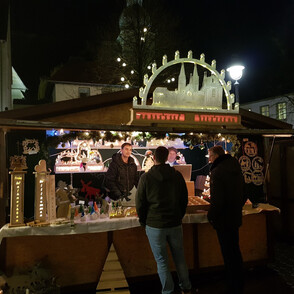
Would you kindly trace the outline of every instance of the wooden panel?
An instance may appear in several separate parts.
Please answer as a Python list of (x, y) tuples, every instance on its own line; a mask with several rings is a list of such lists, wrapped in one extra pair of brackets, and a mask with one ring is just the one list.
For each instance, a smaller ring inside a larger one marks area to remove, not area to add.
[(197, 224), (198, 234), (198, 264), (199, 268), (203, 268), (222, 265), (223, 261), (216, 233), (212, 226), (208, 223), (203, 223), (205, 224)]
[[(266, 216), (265, 214), (257, 214), (253, 215), (250, 215), (243, 217), (243, 224), (239, 230), (240, 240), (240, 247), (242, 254), (244, 262), (259, 260), (263, 260), (268, 258), (267, 245), (267, 239)], [(198, 224), (198, 248), (199, 264), (199, 268), (213, 267), (223, 265), (223, 261), (221, 252), (216, 232), (215, 231), (210, 224)]]
[(60, 116), (52, 117), (51, 116), (50, 121), (55, 122), (70, 122), (90, 124), (108, 124), (119, 125), (128, 123), (130, 119), (130, 109), (133, 105), (130, 103), (124, 103), (117, 106), (109, 106), (96, 109), (89, 110), (71, 114), (65, 114)]
[(136, 228), (116, 231), (113, 232), (113, 243), (120, 262), (125, 274), (127, 278), (131, 277), (135, 277), (147, 275), (157, 274), (156, 265), (152, 252), (150, 248), (147, 236), (143, 227)]
[(57, 278), (57, 282), (62, 286), (85, 284), (95, 282), (97, 284), (105, 262), (108, 252), (108, 238), (107, 233), (99, 233), (95, 234), (66, 235), (60, 236), (31, 236), (7, 238), (4, 240), (6, 244), (5, 263), (3, 270), (7, 273), (11, 273), (13, 269), (27, 269), (31, 268), (39, 262), (42, 262), (43, 267), (50, 269)]
[[(121, 264), (127, 278), (157, 274), (157, 267), (144, 228), (140, 227), (126, 230), (114, 231), (113, 234), (113, 242)], [(189, 270), (194, 268), (194, 247), (193, 228), (193, 224), (184, 224), (183, 227), (185, 255)], [(170, 251), (169, 253), (170, 269), (175, 272), (175, 268)]]
[(108, 255), (98, 284), (96, 290), (109, 291), (114, 291), (120, 288), (128, 288), (128, 284), (125, 278), (125, 276), (122, 268), (119, 261), (113, 245), (110, 248), (109, 254)]
[(240, 229), (240, 247), (242, 254), (244, 262), (251, 261), (268, 259), (267, 239), (266, 214), (262, 213), (258, 214), (248, 215), (243, 217), (243, 223)]

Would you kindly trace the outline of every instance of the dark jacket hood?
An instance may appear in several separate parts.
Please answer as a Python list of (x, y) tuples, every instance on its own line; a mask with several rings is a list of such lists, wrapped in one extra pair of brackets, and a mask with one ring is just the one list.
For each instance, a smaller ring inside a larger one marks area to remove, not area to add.
[(225, 155), (221, 155), (217, 158), (215, 160), (212, 164), (210, 170), (211, 171), (215, 168), (220, 165), (222, 165), (222, 169), (225, 173), (230, 174), (239, 174), (240, 172), (240, 166), (237, 160), (231, 160), (234, 158), (229, 154), (223, 154)]
[(168, 164), (162, 164), (158, 165), (154, 165), (148, 172), (154, 179), (161, 182), (175, 176), (176, 170)]

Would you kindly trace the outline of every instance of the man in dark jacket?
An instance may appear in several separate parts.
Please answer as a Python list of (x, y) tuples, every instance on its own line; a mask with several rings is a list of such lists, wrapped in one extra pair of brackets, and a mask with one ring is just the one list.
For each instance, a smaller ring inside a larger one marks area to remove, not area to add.
[(239, 246), (239, 228), (242, 223), (243, 190), (243, 178), (241, 168), (239, 162), (229, 154), (226, 154), (221, 146), (215, 146), (209, 149), (209, 159), (212, 164), (210, 175), (210, 187), (211, 201), (210, 209), (207, 216), (209, 221), (216, 230), (222, 253), (227, 276), (228, 293), (243, 293), (243, 288), (242, 257)]
[(131, 200), (126, 196), (130, 195), (130, 192), (134, 186), (137, 186), (138, 182), (138, 178), (137, 167), (135, 163), (133, 158), (130, 156), (132, 152), (132, 145), (129, 143), (124, 143), (121, 147), (121, 153), (115, 153), (112, 157), (112, 161), (109, 166), (108, 170), (105, 176), (105, 186), (109, 193), (109, 197), (113, 200), (117, 200), (125, 198), (127, 200)]
[(188, 200), (188, 194), (186, 184), (182, 175), (168, 164), (165, 164), (168, 156), (168, 150), (162, 146), (157, 148), (154, 155), (155, 159), (155, 165), (146, 173), (141, 176), (138, 186), (136, 197), (136, 207), (141, 225), (145, 227), (147, 236), (155, 259), (157, 263), (157, 268), (162, 286), (162, 293), (167, 294), (173, 293), (174, 289), (174, 283), (169, 268), (168, 262), (167, 243), (169, 244), (176, 267), (179, 279), (179, 284), (184, 293), (191, 293), (191, 285), (187, 266), (185, 260), (183, 246), (182, 223), (182, 218), (184, 217)]

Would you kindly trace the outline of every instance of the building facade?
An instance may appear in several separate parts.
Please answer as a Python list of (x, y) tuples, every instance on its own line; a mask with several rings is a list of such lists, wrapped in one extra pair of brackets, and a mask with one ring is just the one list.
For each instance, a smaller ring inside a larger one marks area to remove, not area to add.
[(248, 103), (241, 104), (241, 108), (257, 113), (261, 114), (265, 116), (283, 121), (288, 123), (294, 125), (294, 93), (290, 93), (284, 95), (258, 100)]
[(57, 102), (74, 99), (97, 95), (105, 93), (114, 92), (122, 90), (125, 90), (125, 87), (121, 85), (96, 84), (92, 83), (74, 82), (67, 82), (53, 81), (54, 85), (53, 92), (52, 97), (53, 95), (53, 102)]

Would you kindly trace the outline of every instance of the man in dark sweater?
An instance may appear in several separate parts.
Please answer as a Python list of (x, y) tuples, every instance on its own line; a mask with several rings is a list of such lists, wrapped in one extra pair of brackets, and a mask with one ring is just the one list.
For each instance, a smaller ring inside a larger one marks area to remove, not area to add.
[(179, 285), (184, 293), (192, 293), (188, 270), (184, 256), (182, 226), (182, 218), (184, 217), (188, 201), (188, 195), (185, 181), (182, 174), (166, 163), (168, 155), (168, 150), (162, 146), (157, 148), (154, 155), (155, 159), (155, 165), (146, 173), (141, 176), (138, 186), (136, 197), (136, 207), (141, 225), (145, 227), (147, 236), (155, 259), (157, 263), (157, 268), (162, 287), (162, 294), (170, 294), (174, 292), (174, 283), (169, 268), (168, 261), (167, 244), (169, 244), (179, 279)]
[(137, 186), (138, 182), (138, 178), (137, 167), (134, 160), (131, 156), (132, 150), (132, 145), (129, 143), (124, 143), (121, 147), (120, 153), (115, 153), (112, 157), (112, 161), (109, 166), (108, 170), (105, 176), (105, 186), (107, 190), (111, 199), (114, 200), (124, 199), (129, 200), (128, 196), (130, 195), (130, 192), (134, 186)]
[(239, 228), (242, 223), (242, 208), (244, 203), (243, 198), (243, 178), (241, 168), (239, 162), (229, 154), (225, 154), (224, 149), (220, 146), (215, 146), (209, 149), (209, 159), (212, 164), (210, 174), (210, 186), (211, 202), (210, 209), (207, 216), (209, 221), (216, 230), (223, 257), (227, 278), (228, 293), (233, 294), (243, 293), (243, 288), (242, 257), (239, 246)]

